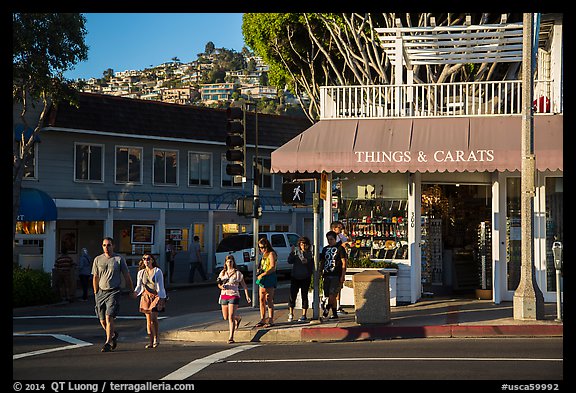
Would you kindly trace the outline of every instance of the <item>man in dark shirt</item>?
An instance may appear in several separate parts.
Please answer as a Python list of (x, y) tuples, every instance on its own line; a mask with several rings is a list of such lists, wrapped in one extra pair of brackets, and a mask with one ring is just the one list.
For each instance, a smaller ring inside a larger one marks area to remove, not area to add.
[(323, 264), (323, 284), (324, 296), (328, 298), (328, 303), (323, 313), (323, 317), (327, 317), (331, 308), (332, 314), (331, 319), (338, 319), (336, 298), (340, 290), (345, 279), (347, 258), (347, 254), (343, 246), (337, 243), (337, 234), (333, 231), (329, 231), (326, 235), (328, 245), (323, 248), (320, 257)]

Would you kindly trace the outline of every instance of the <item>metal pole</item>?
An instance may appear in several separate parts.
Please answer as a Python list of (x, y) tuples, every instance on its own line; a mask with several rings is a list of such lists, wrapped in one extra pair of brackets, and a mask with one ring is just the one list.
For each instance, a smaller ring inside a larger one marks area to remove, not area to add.
[(531, 320), (544, 319), (544, 303), (542, 293), (538, 287), (535, 277), (533, 243), (533, 226), (535, 183), (535, 162), (533, 128), (533, 78), (532, 59), (533, 53), (532, 49), (533, 41), (533, 13), (523, 13), (523, 50), (522, 73), (522, 137), (521, 146), (522, 154), (521, 177), (521, 272), (520, 281), (513, 298), (513, 309), (514, 319), (525, 320)]
[(562, 243), (557, 241), (553, 243), (552, 249), (554, 260), (554, 264), (556, 272), (556, 296), (557, 312), (557, 316), (556, 321), (562, 321), (561, 302), (561, 279), (562, 257)]
[[(252, 276), (252, 308), (259, 308), (259, 293), (258, 286), (256, 283), (256, 268), (258, 264), (259, 252), (258, 246), (259, 228), (259, 219), (256, 213), (253, 219), (253, 246), (255, 255), (254, 260)], [(254, 168), (258, 168), (258, 114), (255, 106), (255, 149)], [(255, 175), (259, 175), (259, 171), (253, 170), (253, 183), (254, 201), (259, 195), (259, 189), (258, 182)]]
[(562, 321), (561, 302), (561, 286), (560, 282), (561, 278), (561, 271), (557, 269), (556, 272), (556, 294), (557, 312), (557, 316), (556, 320), (558, 321)]
[(313, 303), (313, 313), (312, 320), (320, 320), (319, 303), (320, 303), (319, 284), (319, 276), (320, 266), (319, 255), (320, 245), (318, 233), (319, 234), (318, 228), (319, 226), (319, 197), (317, 179), (314, 179), (313, 208), (313, 226), (314, 230), (313, 234), (314, 254), (314, 275), (313, 280), (314, 280)]

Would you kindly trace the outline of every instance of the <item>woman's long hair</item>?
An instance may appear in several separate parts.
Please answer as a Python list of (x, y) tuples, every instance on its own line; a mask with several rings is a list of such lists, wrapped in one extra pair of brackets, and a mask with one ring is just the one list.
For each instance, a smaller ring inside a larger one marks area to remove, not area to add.
[(261, 237), (258, 242), (259, 246), (263, 246), (264, 247), (264, 251), (268, 253), (270, 252), (274, 252), (276, 253), (268, 239), (265, 237)]
[(143, 259), (146, 256), (150, 257), (152, 262), (152, 266), (155, 267), (159, 267), (155, 258), (152, 254), (143, 254), (142, 258), (141, 259), (138, 264), (139, 270), (145, 269), (146, 267), (146, 266)]
[(233, 255), (227, 255), (225, 259), (225, 260), (222, 272), (227, 272), (227, 269), (226, 260), (230, 260), (232, 261), (232, 265), (234, 270), (237, 270), (237, 267), (235, 259)]

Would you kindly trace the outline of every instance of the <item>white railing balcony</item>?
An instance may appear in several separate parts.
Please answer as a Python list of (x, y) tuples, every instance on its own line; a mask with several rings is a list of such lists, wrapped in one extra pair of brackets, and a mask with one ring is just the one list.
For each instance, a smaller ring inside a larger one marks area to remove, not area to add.
[[(413, 117), (476, 116), (513, 115), (522, 113), (522, 82), (519, 80), (507, 81), (469, 82), (433, 84), (350, 86), (332, 86), (320, 87), (320, 119), (382, 118)], [(555, 90), (553, 80), (535, 81), (534, 94), (534, 113), (562, 113), (561, 94)]]

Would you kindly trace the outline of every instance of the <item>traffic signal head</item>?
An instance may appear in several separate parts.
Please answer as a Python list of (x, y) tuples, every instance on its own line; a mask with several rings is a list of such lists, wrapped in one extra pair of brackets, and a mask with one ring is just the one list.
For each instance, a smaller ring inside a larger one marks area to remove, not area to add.
[(244, 167), (240, 164), (227, 164), (226, 167), (226, 171), (227, 175), (234, 176), (244, 176)]
[(241, 176), (245, 179), (245, 169), (246, 165), (245, 160), (245, 151), (246, 147), (245, 142), (245, 135), (244, 113), (242, 108), (234, 107), (229, 107), (226, 112), (227, 116), (227, 121), (226, 128), (227, 132), (226, 143), (227, 148), (226, 155), (226, 160), (230, 162), (226, 167), (226, 173), (231, 176)]
[(228, 121), (229, 120), (237, 120), (242, 121), (243, 119), (243, 111), (241, 107), (228, 107), (226, 111)]

